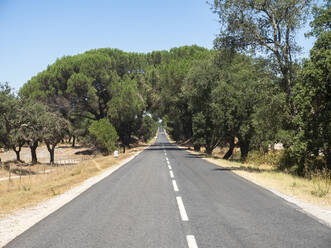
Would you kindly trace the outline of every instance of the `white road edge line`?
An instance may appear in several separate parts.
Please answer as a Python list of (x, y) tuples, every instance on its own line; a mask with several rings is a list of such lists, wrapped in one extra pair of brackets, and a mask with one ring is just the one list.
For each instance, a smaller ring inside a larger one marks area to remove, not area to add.
[(175, 192), (178, 192), (179, 190), (177, 184), (175, 180), (172, 180), (173, 187)]
[(188, 245), (189, 248), (198, 248), (194, 235), (187, 235), (186, 238)]
[(179, 210), (181, 217), (182, 221), (188, 221), (188, 217), (186, 211), (181, 197), (179, 196), (177, 197), (176, 198), (177, 202), (179, 209)]
[(173, 178), (174, 178), (174, 175), (172, 170), (170, 170), (169, 173), (170, 173), (170, 177)]

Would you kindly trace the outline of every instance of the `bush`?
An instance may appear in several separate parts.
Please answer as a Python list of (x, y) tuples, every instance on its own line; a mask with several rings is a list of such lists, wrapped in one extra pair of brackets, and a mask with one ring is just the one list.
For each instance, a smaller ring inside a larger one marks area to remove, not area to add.
[(280, 162), (283, 155), (283, 151), (269, 151), (266, 153), (260, 151), (256, 151), (252, 150), (254, 151), (250, 151), (246, 160), (247, 163), (250, 163), (258, 165), (265, 164), (270, 165), (275, 167), (279, 167), (280, 166)]
[(94, 145), (102, 150), (107, 154), (108, 154), (115, 150), (118, 138), (117, 132), (110, 122), (105, 118), (102, 119), (97, 121), (93, 121), (89, 128), (89, 131), (92, 137), (92, 142), (93, 140)]

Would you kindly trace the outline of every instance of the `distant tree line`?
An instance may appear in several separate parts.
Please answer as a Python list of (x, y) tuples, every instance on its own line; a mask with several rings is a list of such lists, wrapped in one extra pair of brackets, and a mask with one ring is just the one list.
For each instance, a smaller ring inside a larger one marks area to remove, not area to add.
[[(311, 0), (286, 1), (228, 0), (215, 0), (210, 3), (211, 8), (219, 16), (221, 31), (215, 41), (215, 49), (210, 50), (193, 45), (148, 53), (130, 53), (108, 48), (91, 50), (79, 55), (63, 57), (29, 80), (15, 96), (7, 85), (1, 84), (0, 114), (1, 122), (0, 132), (2, 145), (18, 152), (23, 144), (28, 144), (32, 153), (40, 142), (44, 141), (51, 152), (63, 135), (89, 143), (110, 152), (120, 143), (125, 150), (136, 138), (147, 140), (156, 133), (157, 120), (161, 119), (171, 137), (176, 140), (191, 140), (196, 150), (203, 147), (210, 155), (216, 147), (228, 147), (224, 159), (229, 159), (237, 146), (240, 150), (241, 160), (245, 161), (250, 151), (257, 150), (267, 153), (277, 142), (284, 146), (282, 165), (302, 176), (307, 169), (331, 168), (331, 141), (330, 71), (331, 55), (330, 4), (329, 0), (322, 6), (311, 8)], [(312, 12), (314, 18), (311, 23), (312, 31), (308, 34), (317, 38), (309, 57), (302, 62), (294, 60), (299, 48), (295, 40), (295, 34)], [(266, 56), (255, 56), (256, 52)]]

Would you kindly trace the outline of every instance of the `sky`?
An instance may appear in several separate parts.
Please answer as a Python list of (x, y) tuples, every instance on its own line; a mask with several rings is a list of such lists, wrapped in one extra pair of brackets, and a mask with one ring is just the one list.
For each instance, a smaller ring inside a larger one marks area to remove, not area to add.
[[(45, 69), (57, 59), (65, 55), (74, 55), (91, 49), (108, 47), (120, 49), (124, 51), (141, 52), (150, 52), (154, 50), (167, 50), (173, 47), (195, 44), (207, 48), (212, 48), (215, 37), (219, 31), (218, 17), (213, 14), (205, 0), (168, 0), (164, 1), (150, 0), (64, 0), (0, 0), (0, 82), (8, 82), (11, 87), (17, 90), (28, 80), (39, 72)], [(304, 37), (304, 33), (308, 31), (308, 26), (298, 33), (297, 38), (298, 43), (304, 48), (301, 57), (307, 57), (314, 41)]]

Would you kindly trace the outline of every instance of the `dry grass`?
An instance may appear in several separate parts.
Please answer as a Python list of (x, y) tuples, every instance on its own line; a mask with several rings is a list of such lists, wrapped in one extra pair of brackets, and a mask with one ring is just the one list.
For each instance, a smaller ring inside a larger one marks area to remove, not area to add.
[[(11, 180), (0, 181), (0, 216), (7, 214), (18, 209), (31, 206), (65, 192), (75, 186), (87, 179), (100, 173), (106, 169), (119, 163), (125, 159), (131, 156), (136, 152), (144, 149), (144, 145), (140, 144), (139, 146), (128, 150), (125, 154), (119, 154), (119, 158), (114, 158), (112, 155), (108, 156), (99, 155), (92, 159), (83, 161), (75, 165), (58, 166), (53, 167), (44, 164), (31, 167), (31, 170), (37, 174), (34, 175), (28, 175), (21, 178), (14, 178)], [(36, 173), (44, 170), (45, 166), (47, 170), (52, 170), (48, 173)], [(149, 144), (153, 142), (153, 140), (149, 142)]]

